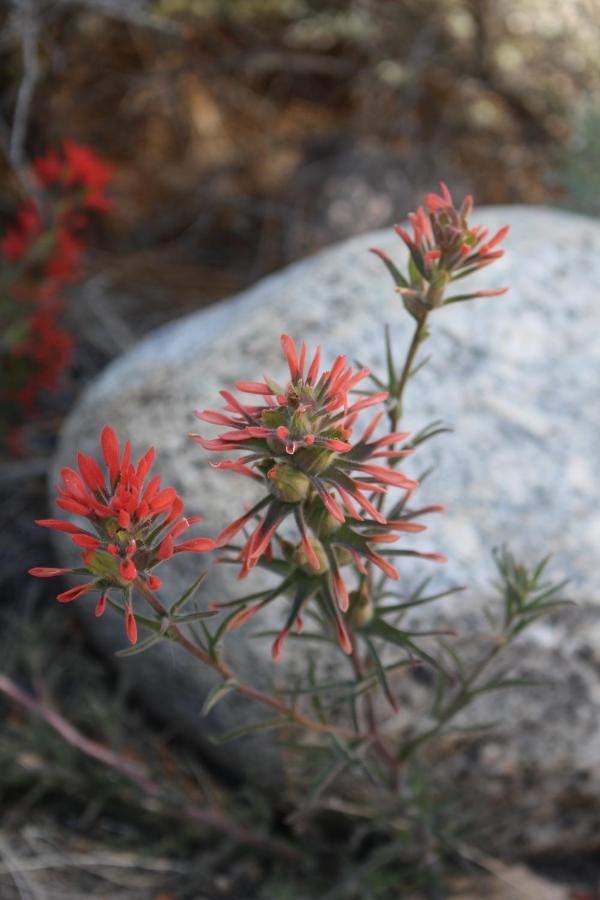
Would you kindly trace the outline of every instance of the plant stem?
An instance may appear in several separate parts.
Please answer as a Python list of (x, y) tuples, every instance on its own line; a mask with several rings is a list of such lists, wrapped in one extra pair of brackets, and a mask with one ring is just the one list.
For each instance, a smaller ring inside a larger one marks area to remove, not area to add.
[[(393, 407), (387, 412), (390, 425), (390, 432), (396, 432), (403, 412), (402, 403), (406, 387), (408, 383), (418, 349), (427, 334), (427, 314), (422, 319), (417, 321), (411, 342), (409, 346), (400, 377), (396, 385), (390, 385), (390, 397), (395, 400)], [(381, 513), (385, 499), (385, 494), (378, 494), (375, 500), (376, 507)], [(399, 461), (392, 457), (388, 462), (389, 468), (394, 469)], [(370, 562), (367, 568), (371, 579), (373, 568)]]
[[(282, 716), (311, 731), (324, 734), (331, 734), (348, 739), (364, 739), (366, 735), (357, 735), (351, 730), (321, 722), (304, 715), (292, 708), (287, 706), (275, 696), (265, 693), (254, 687), (239, 682), (234, 672), (221, 660), (216, 659), (187, 637), (177, 624), (170, 622), (168, 629), (169, 637), (202, 663), (217, 672), (223, 679), (235, 682), (235, 689), (238, 693), (263, 705), (275, 710)], [(137, 590), (157, 613), (163, 618), (169, 619), (169, 613), (157, 596), (139, 579), (134, 583)]]
[[(427, 318), (426, 314), (421, 320), (417, 321), (411, 342), (409, 346), (402, 371), (399, 379), (391, 393), (392, 398), (396, 401), (392, 409), (389, 413), (390, 426), (392, 432), (396, 431), (402, 415), (402, 403), (405, 390), (408, 383), (418, 349), (426, 335)], [(394, 460), (390, 460), (390, 466), (393, 468)]]
[[(382, 738), (376, 716), (371, 689), (365, 692), (365, 707), (369, 736), (373, 746), (389, 768), (390, 773), (391, 787), (395, 791), (399, 788), (400, 766), (399, 762), (387, 747)], [(364, 678), (364, 662), (359, 655), (356, 641), (353, 640), (353, 652), (350, 658), (357, 680)]]
[(449, 703), (444, 711), (439, 714), (438, 721), (435, 726), (417, 736), (404, 747), (399, 758), (404, 762), (420, 746), (438, 734), (449, 720), (453, 718), (469, 700), (473, 686), (482, 673), (493, 661), (508, 643), (509, 637), (505, 635), (496, 641), (489, 653), (482, 659), (469, 676), (462, 684), (459, 692)]

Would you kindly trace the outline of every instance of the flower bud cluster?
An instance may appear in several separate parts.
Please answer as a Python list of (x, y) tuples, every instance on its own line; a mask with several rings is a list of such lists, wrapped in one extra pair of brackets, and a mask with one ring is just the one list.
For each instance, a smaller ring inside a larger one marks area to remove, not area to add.
[(88, 527), (82, 527), (72, 522), (59, 519), (37, 520), (38, 525), (70, 534), (73, 544), (81, 550), (81, 566), (72, 569), (32, 568), (29, 573), (42, 578), (62, 574), (86, 574), (92, 579), (60, 593), (56, 598), (61, 602), (69, 602), (89, 592), (100, 592), (95, 615), (102, 615), (106, 607), (109, 590), (117, 591), (124, 596), (126, 611), (126, 627), (129, 640), (134, 644), (137, 639), (137, 628), (132, 606), (132, 585), (139, 579), (149, 590), (159, 590), (162, 581), (151, 571), (178, 552), (204, 552), (214, 548), (214, 542), (206, 538), (198, 538), (174, 543), (199, 517), (184, 518), (183, 503), (173, 488), (161, 488), (160, 476), (156, 475), (146, 481), (154, 461), (154, 449), (150, 448), (135, 466), (131, 461), (131, 448), (128, 440), (121, 455), (117, 437), (112, 428), (106, 426), (102, 431), (101, 444), (107, 475), (93, 458), (80, 452), (78, 456), (78, 472), (70, 468), (61, 469), (62, 482), (58, 487), (57, 505), (65, 511), (87, 519)]
[(403, 275), (383, 251), (376, 249), (372, 251), (383, 261), (392, 275), (409, 313), (418, 320), (424, 319), (429, 312), (448, 303), (480, 297), (503, 295), (508, 288), (478, 291), (447, 298), (446, 293), (449, 283), (489, 265), (504, 255), (499, 246), (510, 229), (506, 225), (490, 238), (488, 231), (481, 226), (470, 226), (468, 220), (473, 207), (472, 198), (468, 195), (457, 209), (447, 186), (441, 182), (441, 196), (430, 192), (425, 199), (425, 209), (420, 207), (408, 217), (413, 229), (413, 235), (398, 225), (395, 230), (410, 251), (410, 262), (407, 276)]
[[(336, 624), (341, 647), (351, 653), (351, 645), (343, 615), (349, 608), (349, 594), (341, 568), (354, 565), (356, 573), (367, 575), (365, 563), (371, 563), (395, 580), (399, 574), (379, 546), (397, 542), (400, 532), (423, 531), (425, 526), (400, 517), (388, 522), (374, 499), (392, 486), (410, 494), (418, 487), (417, 482), (390, 467), (378, 464), (380, 459), (395, 460), (412, 452), (411, 448), (395, 449), (409, 434), (397, 432), (380, 437), (373, 436), (384, 412), (378, 412), (357, 441), (352, 436), (360, 411), (387, 400), (387, 392), (363, 395), (351, 402), (348, 394), (370, 373), (365, 368), (355, 373), (342, 355), (337, 358), (330, 369), (321, 373), (319, 348), (308, 366), (305, 343), (298, 349), (290, 337), (284, 334), (280, 342), (289, 367), (289, 381), (283, 386), (265, 376), (264, 382), (237, 382), (236, 389), (261, 399), (260, 403), (244, 404), (228, 391), (221, 392), (226, 404), (223, 412), (208, 410), (195, 412), (200, 420), (227, 428), (212, 440), (195, 433), (192, 438), (209, 451), (243, 454), (236, 459), (212, 463), (215, 468), (233, 470), (261, 483), (267, 491), (254, 507), (225, 528), (217, 539), (217, 546), (229, 545), (241, 530), (250, 529), (237, 557), (242, 578), (263, 559), (272, 559), (274, 537), (304, 587), (292, 608), (293, 613), (274, 646), (274, 657), (280, 653), (282, 641), (295, 621), (301, 622), (301, 607), (314, 593), (324, 598)], [(294, 519), (299, 539), (297, 545), (290, 545), (277, 533), (288, 516)], [(239, 625), (266, 604), (262, 601), (233, 621)], [(442, 559), (433, 553), (427, 558)]]

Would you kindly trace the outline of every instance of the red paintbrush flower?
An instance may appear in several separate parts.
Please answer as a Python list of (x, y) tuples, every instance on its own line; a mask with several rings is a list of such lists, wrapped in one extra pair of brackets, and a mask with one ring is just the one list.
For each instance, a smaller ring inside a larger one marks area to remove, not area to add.
[(53, 149), (49, 150), (45, 155), (37, 158), (33, 162), (33, 170), (39, 184), (46, 188), (76, 189), (83, 191), (82, 205), (88, 208), (106, 212), (112, 208), (112, 203), (106, 196), (105, 191), (113, 176), (115, 170), (105, 162), (90, 148), (67, 138), (64, 142), (60, 153)]
[(19, 262), (24, 257), (32, 243), (37, 239), (42, 230), (42, 222), (35, 205), (30, 201), (25, 201), (16, 212), (15, 223), (0, 238), (0, 253), (8, 262), (13, 264)]
[[(227, 391), (220, 392), (227, 403), (223, 412), (197, 411), (196, 416), (203, 421), (227, 427), (216, 439), (210, 440), (196, 434), (190, 436), (208, 451), (242, 452), (241, 458), (214, 463), (215, 468), (230, 469), (263, 482), (269, 492), (252, 509), (225, 528), (217, 539), (217, 546), (228, 545), (245, 526), (253, 527), (238, 555), (241, 578), (262, 559), (272, 556), (272, 541), (284, 520), (293, 515), (300, 540), (296, 548), (277, 538), (305, 584), (309, 580), (311, 589), (301, 590), (286, 629), (290, 628), (307, 599), (316, 591), (326, 597), (336, 622), (341, 645), (348, 653), (352, 649), (341, 614), (348, 610), (348, 593), (340, 568), (353, 562), (361, 573), (366, 559), (393, 578), (398, 578), (398, 572), (376, 545), (397, 541), (399, 532), (418, 529), (400, 520), (388, 522), (373, 501), (373, 495), (385, 493), (390, 485), (412, 493), (418, 483), (395, 470), (379, 465), (376, 460), (402, 457), (412, 452), (410, 448), (393, 449), (409, 435), (400, 432), (377, 438), (373, 434), (384, 412), (378, 413), (357, 442), (351, 438), (360, 411), (387, 399), (386, 391), (351, 401), (348, 394), (369, 374), (365, 368), (355, 373), (342, 355), (336, 359), (331, 369), (320, 374), (320, 352), (318, 348), (308, 368), (304, 343), (299, 352), (287, 334), (280, 339), (290, 372), (289, 382), (283, 387), (267, 377), (263, 382), (238, 382), (235, 387), (264, 401), (256, 405), (243, 404)], [(274, 646), (274, 656), (278, 656), (282, 640)], [(266, 604), (263, 600), (254, 608), (255, 612)]]
[(150, 448), (135, 465), (131, 461), (130, 445), (128, 440), (121, 455), (117, 436), (108, 425), (102, 430), (101, 443), (107, 476), (93, 458), (80, 452), (78, 456), (78, 472), (70, 468), (62, 468), (57, 503), (61, 509), (87, 519), (88, 527), (79, 527), (72, 522), (54, 519), (38, 520), (38, 525), (70, 534), (72, 542), (82, 550), (82, 565), (74, 569), (31, 568), (30, 574), (39, 577), (48, 577), (67, 572), (91, 576), (91, 581), (62, 593), (56, 598), (63, 602), (68, 602), (89, 591), (99, 591), (102, 595), (95, 614), (101, 615), (106, 605), (106, 597), (110, 590), (121, 591), (125, 600), (127, 635), (134, 644), (137, 633), (131, 598), (131, 588), (138, 579), (151, 590), (160, 588), (160, 580), (150, 571), (177, 552), (205, 552), (214, 548), (216, 543), (206, 537), (175, 544), (176, 539), (199, 519), (183, 517), (183, 502), (172, 487), (162, 489), (158, 474), (148, 480), (154, 457), (154, 449)]
[(56, 230), (52, 252), (44, 268), (44, 276), (51, 281), (62, 283), (72, 281), (78, 277), (80, 260), (84, 247), (82, 241), (78, 238), (67, 227), (61, 226)]
[(409, 311), (414, 315), (457, 301), (504, 294), (507, 288), (473, 292), (445, 298), (444, 294), (449, 282), (466, 276), (492, 263), (504, 255), (499, 246), (509, 230), (508, 225), (501, 228), (492, 238), (482, 226), (469, 226), (468, 219), (473, 207), (472, 196), (467, 196), (459, 208), (455, 207), (452, 197), (446, 185), (441, 181), (441, 195), (431, 193), (426, 196), (425, 206), (408, 215), (413, 231), (412, 235), (398, 225), (394, 229), (409, 249), (412, 265), (407, 276), (403, 275), (384, 252), (375, 248), (371, 250), (383, 261), (393, 277)]
[(32, 163), (33, 172), (39, 184), (44, 187), (49, 187), (62, 179), (64, 168), (64, 162), (55, 149), (51, 148), (42, 156), (35, 158)]
[(81, 236), (89, 218), (88, 209), (106, 211), (111, 205), (105, 194), (113, 170), (88, 148), (67, 140), (61, 151), (51, 150), (32, 161), (32, 176), (41, 189), (43, 217), (31, 199), (22, 203), (16, 213), (14, 222), (0, 237), (0, 256), (10, 264), (6, 269), (8, 279), (5, 285), (5, 338), (0, 356), (0, 379), (5, 387), (0, 392), (2, 411), (0, 430), (10, 428), (34, 412), (41, 392), (56, 387), (61, 370), (68, 364), (72, 338), (59, 326), (58, 317), (62, 307), (62, 288), (80, 275), (80, 260), (85, 246)]

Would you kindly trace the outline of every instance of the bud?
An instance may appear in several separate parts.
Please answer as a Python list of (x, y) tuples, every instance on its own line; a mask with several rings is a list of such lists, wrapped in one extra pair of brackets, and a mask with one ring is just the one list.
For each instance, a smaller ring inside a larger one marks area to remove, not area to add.
[(279, 500), (289, 503), (299, 503), (306, 499), (309, 493), (311, 487), (311, 483), (308, 477), (298, 470), (290, 465), (284, 463), (272, 467), (268, 472), (268, 476), (271, 482), (271, 490)]
[(321, 538), (326, 538), (338, 530), (343, 524), (333, 517), (325, 507), (320, 498), (315, 498), (306, 511), (306, 519), (312, 530)]
[(339, 545), (333, 546), (333, 548), (337, 562), (340, 567), (344, 566), (349, 565), (353, 562), (353, 558), (352, 554), (348, 548)]
[(320, 564), (318, 571), (311, 562), (303, 544), (299, 544), (296, 548), (293, 555), (293, 560), (297, 567), (301, 569), (306, 575), (321, 575), (325, 573), (329, 570), (329, 562), (324, 548), (321, 542), (317, 538), (311, 537), (308, 540), (313, 551)]
[(86, 555), (85, 562), (90, 573), (108, 583), (112, 583), (116, 586), (127, 587), (129, 582), (122, 578), (119, 569), (120, 559), (102, 551), (96, 551)]
[(373, 605), (367, 588), (364, 586), (359, 590), (350, 593), (350, 603), (348, 617), (352, 627), (358, 630), (362, 629), (373, 619), (374, 611)]

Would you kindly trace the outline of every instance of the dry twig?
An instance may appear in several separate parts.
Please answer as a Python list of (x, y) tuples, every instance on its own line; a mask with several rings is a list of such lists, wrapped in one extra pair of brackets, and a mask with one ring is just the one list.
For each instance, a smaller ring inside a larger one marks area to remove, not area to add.
[(200, 808), (190, 804), (171, 809), (163, 790), (149, 775), (145, 767), (122, 758), (102, 744), (86, 737), (59, 713), (40, 700), (28, 694), (5, 675), (0, 675), (0, 692), (14, 702), (44, 719), (67, 743), (106, 766), (115, 770), (142, 789), (146, 795), (159, 801), (161, 813), (201, 824), (220, 832), (236, 842), (291, 861), (299, 861), (301, 855), (289, 845), (254, 831), (250, 831), (225, 817), (219, 810)]

